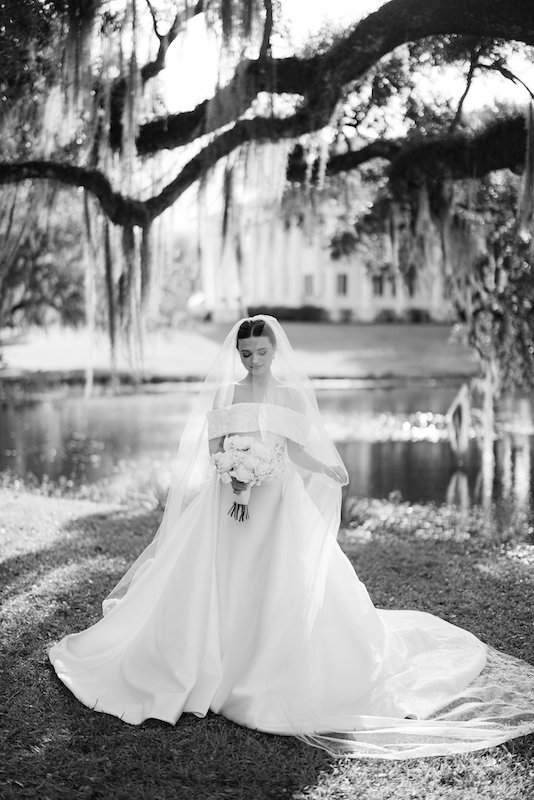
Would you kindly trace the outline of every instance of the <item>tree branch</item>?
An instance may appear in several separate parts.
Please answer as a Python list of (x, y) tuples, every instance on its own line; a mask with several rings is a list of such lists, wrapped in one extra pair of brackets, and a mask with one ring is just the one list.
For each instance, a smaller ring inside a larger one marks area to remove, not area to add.
[[(187, 145), (200, 136), (212, 132), (233, 122), (245, 113), (260, 92), (270, 92), (306, 95), (316, 76), (316, 60), (291, 57), (283, 59), (245, 60), (239, 64), (231, 81), (217, 92), (214, 97), (201, 103), (193, 110), (155, 119), (141, 126), (136, 142), (139, 155), (151, 155), (163, 149), (172, 149)], [(276, 75), (276, 88), (273, 82)]]
[[(187, 21), (203, 11), (203, 4), (201, 0), (194, 6), (187, 6), (185, 10), (177, 13), (170, 28), (166, 34), (160, 34), (158, 30), (156, 12), (150, 0), (146, 0), (149, 9), (152, 16), (155, 35), (159, 40), (159, 47), (155, 59), (144, 64), (140, 70), (141, 80), (144, 86), (151, 79), (157, 76), (165, 67), (166, 57), (168, 49)], [(120, 150), (122, 144), (123, 126), (123, 114), (128, 86), (127, 80), (121, 76), (114, 81), (110, 94), (110, 120), (109, 142), (113, 150)]]
[(145, 0), (147, 6), (152, 17), (153, 24), (153, 28), (155, 35), (161, 42), (162, 36), (159, 32), (158, 27), (158, 22), (156, 12), (150, 0)]
[[(317, 121), (329, 116), (324, 110), (334, 108), (347, 84), (358, 80), (382, 57), (404, 43), (435, 35), (460, 34), (520, 41), (534, 45), (534, 3), (527, 0), (451, 0), (391, 0), (376, 12), (369, 15), (356, 25), (352, 31), (323, 54), (308, 59), (302, 58), (247, 60), (238, 65), (234, 78), (209, 101), (205, 101), (191, 111), (152, 121), (141, 127), (137, 143), (139, 155), (150, 155), (161, 149), (170, 149), (188, 144), (201, 134), (212, 132), (214, 122), (227, 124), (245, 113), (260, 91), (299, 94), (306, 100), (300, 111), (309, 115), (309, 132), (318, 129)], [(230, 112), (224, 113), (229, 96), (233, 98)], [(217, 108), (218, 114), (209, 114), (212, 107)]]
[(24, 180), (30, 179), (51, 180), (75, 187), (82, 187), (93, 193), (99, 200), (104, 211), (111, 221), (118, 225), (132, 224), (143, 227), (149, 221), (145, 203), (125, 196), (113, 190), (109, 180), (99, 171), (51, 161), (31, 161), (15, 163), (0, 163), (0, 184), (18, 183)]
[(283, 119), (258, 117), (250, 120), (246, 119), (238, 121), (234, 127), (218, 136), (189, 161), (174, 180), (164, 188), (160, 194), (146, 201), (146, 205), (149, 215), (153, 219), (174, 203), (185, 191), (220, 160), (247, 142), (276, 141), (289, 138), (295, 138), (306, 133), (307, 119), (297, 113), (291, 117)]
[(449, 132), (454, 133), (460, 121), (462, 114), (464, 102), (471, 88), (475, 70), (479, 64), (480, 44), (471, 51), (470, 64), (467, 76), (465, 89), (459, 101), (457, 109), (453, 120), (450, 125)]
[[(326, 174), (331, 175), (352, 170), (376, 158), (392, 161), (402, 149), (403, 144), (402, 140), (377, 140), (359, 149), (351, 151), (331, 157), (326, 166)], [(302, 148), (298, 148), (289, 156), (286, 177), (291, 182), (303, 182), (309, 174), (309, 167), (306, 162)], [(312, 182), (319, 170), (318, 160), (312, 168), (311, 175)]]
[(202, 0), (198, 1), (195, 6), (186, 6), (185, 10), (177, 13), (170, 28), (166, 34), (160, 34), (158, 30), (157, 19), (156, 13), (150, 0), (146, 0), (148, 6), (153, 19), (155, 34), (159, 40), (159, 45), (158, 52), (154, 60), (145, 64), (140, 70), (143, 83), (156, 76), (165, 66), (166, 55), (169, 47), (181, 31), (186, 22), (195, 16), (203, 12), (203, 4)]
[(507, 168), (518, 175), (523, 171), (525, 161), (527, 132), (525, 118), (521, 115), (500, 119), (477, 134), (458, 134), (454, 136), (445, 136), (404, 146), (393, 160), (388, 173), (391, 185), (401, 189), (407, 185), (420, 185), (426, 180), (439, 179), (459, 180), (481, 178), (490, 172)]
[(270, 39), (271, 37), (273, 26), (273, 5), (272, 0), (264, 0), (264, 5), (266, 14), (262, 41), (259, 54), (259, 60), (263, 61), (270, 55), (271, 47)]
[(534, 94), (527, 84), (516, 75), (509, 70), (501, 61), (497, 61), (497, 62), (490, 64), (481, 63), (478, 65), (480, 69), (484, 69), (493, 71), (497, 71), (507, 79), (516, 84), (518, 83), (523, 86), (530, 96), (531, 100), (534, 99)]

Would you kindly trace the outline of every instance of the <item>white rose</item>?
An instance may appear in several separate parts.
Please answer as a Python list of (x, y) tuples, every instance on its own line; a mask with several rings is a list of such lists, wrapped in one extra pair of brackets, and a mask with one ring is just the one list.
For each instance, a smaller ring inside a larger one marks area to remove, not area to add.
[(233, 472), (233, 476), (239, 481), (246, 484), (250, 484), (254, 479), (254, 474), (249, 470), (248, 470), (242, 466), (238, 466)]
[(226, 472), (220, 475), (221, 481), (222, 483), (227, 484), (231, 483), (231, 479), (230, 475)]
[(260, 458), (250, 455), (249, 457), (248, 455), (243, 459), (242, 463), (245, 468), (252, 471), (255, 470), (260, 462)]
[(226, 451), (226, 452), (218, 454), (220, 456), (216, 462), (218, 470), (223, 471), (228, 471), (233, 468), (234, 462), (233, 455), (230, 451)]
[(258, 457), (262, 459), (270, 459), (272, 456), (272, 452), (270, 448), (266, 445), (261, 442), (254, 441), (253, 445), (251, 447), (251, 454)]
[(267, 476), (271, 471), (271, 465), (263, 461), (257, 465), (255, 470), (256, 476), (260, 478)]

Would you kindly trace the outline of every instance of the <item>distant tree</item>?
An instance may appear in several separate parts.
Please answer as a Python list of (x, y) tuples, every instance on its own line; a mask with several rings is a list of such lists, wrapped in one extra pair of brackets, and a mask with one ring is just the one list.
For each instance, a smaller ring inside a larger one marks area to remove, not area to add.
[[(57, 187), (42, 184), (38, 187), (19, 185), (2, 191), (3, 204), (0, 208), (0, 238), (2, 289), (0, 296), (0, 328), (57, 323), (68, 325), (78, 325), (85, 321), (86, 315), (84, 296), (83, 224), (77, 215), (68, 192), (58, 191)], [(52, 216), (48, 211), (50, 205), (56, 209)]]

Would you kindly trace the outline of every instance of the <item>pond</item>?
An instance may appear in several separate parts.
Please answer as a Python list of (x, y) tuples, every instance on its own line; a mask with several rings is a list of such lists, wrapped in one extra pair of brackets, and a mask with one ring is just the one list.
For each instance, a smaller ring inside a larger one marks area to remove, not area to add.
[[(31, 473), (40, 481), (46, 476), (53, 481), (68, 481), (74, 484), (103, 482), (114, 492), (154, 490), (157, 485), (165, 485), (182, 431), (195, 398), (192, 388), (184, 387), (178, 391), (155, 391), (119, 396), (97, 396), (87, 401), (77, 397), (45, 399), (0, 407), (0, 468), (23, 478)], [(415, 385), (389, 388), (318, 388), (317, 397), (327, 426), (335, 440), (350, 473), (349, 495), (383, 498), (397, 491), (409, 502), (454, 501), (467, 505), (478, 500), (481, 464), (479, 447), (473, 438), (462, 472), (458, 473), (446, 435), (445, 414), (457, 391), (455, 386)], [(505, 433), (496, 443), (496, 495), (512, 492), (519, 504), (529, 503), (534, 479), (533, 398), (518, 398), (501, 409), (501, 427)]]

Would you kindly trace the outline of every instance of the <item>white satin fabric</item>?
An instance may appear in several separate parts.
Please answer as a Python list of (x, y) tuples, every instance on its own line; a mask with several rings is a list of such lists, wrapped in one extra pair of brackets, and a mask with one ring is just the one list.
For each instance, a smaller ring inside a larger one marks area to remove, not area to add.
[[(244, 726), (272, 733), (296, 735), (335, 754), (393, 758), (461, 752), (488, 746), (534, 730), (534, 667), (490, 650), (473, 635), (427, 613), (406, 610), (384, 611), (374, 608), (367, 591), (332, 536), (329, 548), (325, 548), (324, 520), (307, 492), (300, 471), (292, 465), (284, 484), (273, 481), (252, 488), (249, 521), (238, 522), (227, 514), (235, 498), (230, 485), (222, 484), (216, 474), (181, 515), (153, 559), (148, 561), (125, 595), (107, 615), (88, 630), (65, 637), (49, 654), (60, 679), (87, 707), (112, 714), (133, 725), (154, 717), (174, 724), (185, 711), (203, 717), (210, 709)], [(228, 425), (215, 413), (210, 424), (239, 430), (240, 408), (228, 408)], [(244, 431), (249, 435), (254, 409), (241, 409)], [(287, 437), (272, 432), (270, 442), (286, 442)], [(309, 585), (321, 583), (321, 591), (310, 594)]]

